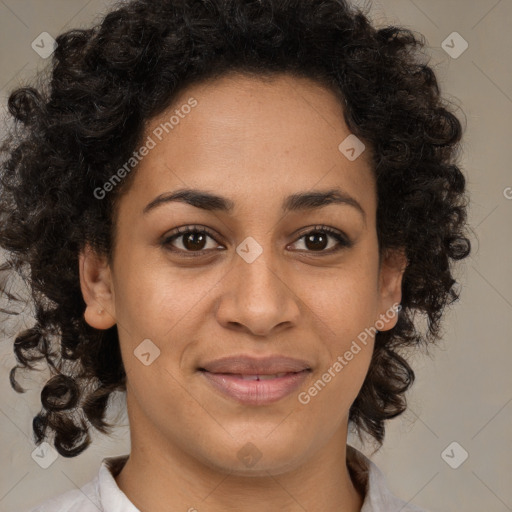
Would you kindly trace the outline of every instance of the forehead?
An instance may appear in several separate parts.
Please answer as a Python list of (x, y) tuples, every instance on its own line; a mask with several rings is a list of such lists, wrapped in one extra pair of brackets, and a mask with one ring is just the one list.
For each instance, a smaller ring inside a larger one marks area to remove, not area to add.
[(168, 109), (147, 123), (144, 141), (151, 139), (152, 148), (138, 165), (132, 191), (142, 200), (147, 202), (159, 194), (179, 188), (196, 188), (220, 191), (227, 197), (248, 199), (254, 196), (265, 199), (277, 194), (281, 197), (298, 191), (339, 187), (358, 198), (371, 212), (374, 190), (370, 151), (368, 147), (355, 161), (350, 161), (340, 150), (339, 145), (351, 135), (343, 117), (343, 109), (339, 98), (330, 89), (310, 79), (283, 74), (268, 79), (240, 74), (232, 74), (213, 80), (191, 85), (179, 94)]

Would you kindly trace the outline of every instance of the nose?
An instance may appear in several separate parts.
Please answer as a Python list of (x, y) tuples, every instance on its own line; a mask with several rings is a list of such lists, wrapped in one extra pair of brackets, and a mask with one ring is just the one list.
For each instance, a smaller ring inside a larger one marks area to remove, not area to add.
[(271, 251), (264, 251), (251, 263), (236, 255), (233, 267), (222, 281), (220, 294), (216, 311), (217, 320), (223, 327), (247, 332), (257, 336), (267, 336), (279, 330), (285, 329), (297, 324), (300, 317), (300, 301), (289, 271), (285, 270), (285, 262), (281, 265), (277, 265), (276, 258), (272, 256)]

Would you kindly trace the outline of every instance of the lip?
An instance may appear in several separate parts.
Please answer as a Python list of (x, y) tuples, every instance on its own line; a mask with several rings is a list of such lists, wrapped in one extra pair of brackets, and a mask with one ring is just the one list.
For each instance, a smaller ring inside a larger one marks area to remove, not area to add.
[(205, 370), (211, 373), (254, 375), (271, 375), (281, 373), (299, 372), (312, 369), (307, 361), (280, 355), (270, 356), (259, 358), (247, 355), (237, 355), (217, 359), (206, 363), (198, 369)]
[(297, 389), (304, 381), (310, 372), (310, 370), (305, 370), (287, 373), (283, 376), (261, 380), (245, 380), (242, 375), (233, 374), (213, 373), (203, 370), (201, 373), (213, 387), (225, 395), (240, 403), (248, 405), (263, 405), (275, 402), (289, 395)]
[[(219, 359), (209, 362), (198, 369), (210, 385), (223, 394), (240, 403), (251, 405), (263, 405), (275, 402), (289, 395), (301, 385), (312, 370), (307, 361), (283, 356), (271, 356), (263, 358), (256, 358), (244, 355), (238, 355)], [(260, 380), (258, 376), (267, 376)]]

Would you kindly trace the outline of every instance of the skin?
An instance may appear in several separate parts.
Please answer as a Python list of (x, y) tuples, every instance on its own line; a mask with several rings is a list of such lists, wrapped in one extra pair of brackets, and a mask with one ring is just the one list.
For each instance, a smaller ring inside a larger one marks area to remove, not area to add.
[[(166, 512), (173, 510), (208, 512), (279, 510), (359, 512), (363, 499), (352, 483), (346, 464), (348, 414), (368, 372), (374, 338), (307, 404), (299, 403), (298, 392), (308, 390), (364, 330), (384, 318), (383, 331), (393, 328), (397, 318), (383, 315), (401, 300), (401, 281), (406, 261), (402, 252), (385, 252), (380, 267), (376, 223), (377, 194), (368, 147), (359, 158), (350, 162), (337, 147), (349, 135), (340, 101), (330, 90), (311, 80), (282, 74), (270, 82), (238, 73), (186, 88), (167, 111), (147, 124), (147, 136), (192, 96), (199, 102), (139, 164), (132, 183), (120, 200), (116, 218), (116, 238), (113, 262), (87, 248), (80, 254), (81, 289), (87, 306), (84, 317), (91, 326), (103, 330), (117, 323), (123, 361), (127, 374), (127, 405), (131, 431), (131, 455), (116, 481), (120, 488), (141, 511)], [(298, 391), (270, 405), (242, 405), (216, 391), (196, 369), (204, 362), (234, 354), (261, 356), (280, 354), (308, 360), (313, 370)], [(144, 207), (158, 196), (182, 188), (195, 188), (223, 195), (234, 202), (233, 212), (209, 212), (181, 202), (167, 202), (143, 214)], [(365, 217), (352, 205), (338, 204), (283, 214), (280, 203), (291, 193), (339, 188), (360, 202)], [(209, 228), (217, 236), (195, 246), (180, 237), (171, 246), (183, 252), (204, 249), (209, 254), (195, 258), (181, 256), (159, 243), (177, 227), (193, 225)], [(354, 244), (327, 255), (339, 242), (330, 236), (324, 245), (307, 242), (304, 236), (320, 224), (344, 233)], [(138, 345), (149, 337), (161, 352), (147, 367), (133, 354)], [(250, 264), (238, 255), (236, 247), (250, 235), (264, 251)], [(237, 454), (251, 442), (262, 456), (251, 468)]]

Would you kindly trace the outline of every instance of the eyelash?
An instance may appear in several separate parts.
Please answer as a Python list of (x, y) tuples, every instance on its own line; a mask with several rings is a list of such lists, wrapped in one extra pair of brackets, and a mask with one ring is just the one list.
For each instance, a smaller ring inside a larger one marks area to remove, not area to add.
[[(171, 243), (175, 240), (186, 234), (206, 234), (218, 243), (213, 233), (206, 228), (198, 228), (198, 226), (186, 226), (178, 228), (170, 235), (164, 238), (161, 245), (172, 252), (177, 253), (186, 257), (198, 257), (203, 256), (211, 250), (191, 251), (186, 251), (179, 249), (172, 248)], [(314, 227), (313, 229), (301, 235), (296, 241), (298, 241), (308, 236), (308, 235), (321, 233), (326, 234), (334, 238), (339, 244), (338, 246), (329, 250), (313, 251), (305, 251), (311, 253), (318, 253), (320, 256), (325, 255), (329, 255), (338, 252), (342, 249), (352, 247), (353, 243), (346, 237), (337, 231), (326, 226), (319, 225)]]

